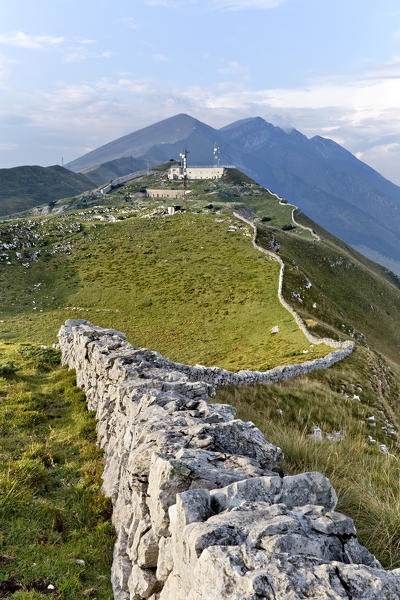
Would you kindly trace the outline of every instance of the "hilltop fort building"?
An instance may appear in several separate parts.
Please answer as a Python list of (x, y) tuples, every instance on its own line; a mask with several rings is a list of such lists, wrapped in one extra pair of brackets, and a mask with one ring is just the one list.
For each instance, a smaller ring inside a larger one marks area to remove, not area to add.
[(193, 180), (197, 179), (220, 179), (223, 175), (225, 171), (225, 168), (219, 165), (219, 146), (214, 146), (214, 157), (216, 161), (216, 167), (208, 166), (188, 167), (187, 162), (188, 151), (186, 150), (180, 154), (181, 162), (180, 166), (172, 166), (168, 172), (168, 179), (173, 180), (184, 180), (189, 179)]
[[(180, 198), (185, 198), (185, 190), (161, 189), (153, 189), (147, 188), (145, 194), (146, 192), (146, 197), (151, 198), (167, 198), (171, 199)], [(190, 193), (191, 190), (186, 190), (186, 194)]]
[(192, 180), (197, 179), (220, 179), (223, 175), (225, 171), (225, 167), (209, 167), (205, 166), (193, 167), (187, 167), (186, 169), (182, 166), (174, 166), (169, 169), (168, 174), (168, 179), (173, 180), (183, 180), (185, 176), (185, 170), (187, 178)]

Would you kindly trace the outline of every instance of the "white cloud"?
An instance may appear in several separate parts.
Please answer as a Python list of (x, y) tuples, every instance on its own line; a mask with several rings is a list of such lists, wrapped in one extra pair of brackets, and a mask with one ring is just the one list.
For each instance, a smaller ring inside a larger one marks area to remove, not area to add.
[(149, 6), (161, 6), (168, 7), (176, 4), (175, 2), (168, 0), (146, 0), (146, 4)]
[(71, 47), (63, 54), (63, 58), (64, 62), (69, 63), (79, 63), (89, 59), (109, 58), (112, 54), (110, 50), (101, 51), (101, 52), (90, 51), (87, 45), (84, 44)]
[(149, 80), (138, 80), (126, 78), (119, 78), (115, 83), (107, 81), (106, 83), (101, 83), (100, 86), (104, 88), (104, 85), (114, 92), (116, 91), (125, 92), (135, 95), (156, 95), (157, 85), (156, 83)]
[(217, 72), (224, 75), (227, 74), (232, 75), (243, 74), (247, 72), (248, 70), (246, 66), (239, 63), (240, 62), (234, 61), (229, 61), (225, 66), (217, 69)]
[(83, 61), (87, 59), (88, 55), (87, 51), (85, 47), (78, 47), (66, 53), (65, 52), (63, 59), (65, 62), (70, 63), (78, 63)]
[(5, 79), (8, 72), (8, 64), (4, 58), (2, 57), (0, 57), (0, 82), (2, 82), (4, 78)]
[(0, 56), (0, 84), (1, 82), (3, 86), (3, 90), (4, 92), (4, 87), (10, 74), (12, 64), (13, 65), (18, 64), (18, 61), (10, 59), (1, 55)]
[(0, 151), (7, 151), (14, 150), (18, 148), (18, 145), (15, 143), (0, 143)]
[(202, 5), (207, 4), (210, 0), (145, 0), (145, 4), (148, 6), (153, 7), (178, 8), (185, 8), (188, 6)]
[(125, 16), (127, 17), (122, 17), (117, 20), (122, 23), (128, 27), (130, 29), (134, 30), (138, 28), (138, 24), (135, 18), (131, 16)]
[(398, 174), (398, 169), (400, 153), (400, 141), (387, 144), (378, 144), (370, 148), (363, 152), (357, 152), (356, 155), (359, 159), (369, 164), (373, 165), (375, 169), (385, 176), (395, 179), (396, 175), (393, 177), (394, 174)]
[(400, 57), (396, 56), (390, 61), (379, 65), (376, 65), (368, 70), (365, 76), (366, 78), (375, 79), (396, 78), (400, 78)]
[(229, 11), (252, 10), (266, 10), (274, 8), (286, 2), (288, 0), (201, 0), (145, 0), (146, 5), (154, 7), (179, 8), (196, 5), (208, 9), (227, 12)]
[(287, 0), (213, 0), (213, 7), (218, 10), (227, 11), (254, 10), (266, 10), (274, 8), (284, 3)]
[(59, 37), (44, 35), (31, 35), (20, 31), (12, 34), (0, 34), (0, 45), (19, 47), (31, 49), (41, 49), (47, 47), (53, 47), (60, 44), (64, 41), (64, 37)]
[(156, 53), (152, 54), (152, 59), (157, 62), (168, 62), (169, 59), (167, 55), (160, 53)]

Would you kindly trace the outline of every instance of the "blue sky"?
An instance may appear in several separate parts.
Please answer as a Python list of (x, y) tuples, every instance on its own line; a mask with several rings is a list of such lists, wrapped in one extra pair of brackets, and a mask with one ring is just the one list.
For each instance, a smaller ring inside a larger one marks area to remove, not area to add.
[(110, 140), (180, 112), (186, 112), (214, 126), (222, 126), (239, 118), (258, 115), (282, 127), (296, 127), (309, 136), (318, 134), (333, 138), (400, 185), (400, 5), (398, 0), (283, 0), (65, 0), (14, 0), (0, 4), (0, 168), (22, 164), (52, 164), (70, 160)]

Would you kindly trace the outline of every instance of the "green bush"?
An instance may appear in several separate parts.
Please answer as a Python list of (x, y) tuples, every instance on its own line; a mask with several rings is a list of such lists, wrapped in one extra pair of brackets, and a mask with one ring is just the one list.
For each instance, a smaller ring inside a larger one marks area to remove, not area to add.
[(59, 351), (55, 349), (42, 346), (36, 346), (28, 345), (20, 348), (19, 353), (29, 364), (42, 371), (49, 371), (60, 363), (61, 356)]
[(4, 362), (0, 363), (0, 377), (8, 378), (12, 376), (18, 371), (19, 367), (15, 363), (11, 361), (6, 361), (8, 362)]

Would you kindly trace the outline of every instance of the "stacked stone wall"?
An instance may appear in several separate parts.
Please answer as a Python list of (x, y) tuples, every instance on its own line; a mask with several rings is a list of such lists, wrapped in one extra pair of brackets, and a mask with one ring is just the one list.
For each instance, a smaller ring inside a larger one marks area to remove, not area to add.
[(215, 376), (210, 384), (202, 369), (172, 363), (157, 353), (131, 346), (120, 332), (98, 328), (83, 320), (67, 321), (58, 334), (64, 363), (76, 370), (77, 384), (86, 392), (88, 408), (96, 412), (98, 443), (104, 450), (105, 462), (103, 491), (113, 501), (113, 522), (117, 536), (111, 575), (115, 600), (223, 600), (300, 600), (306, 599), (398, 600), (400, 596), (400, 570), (389, 572), (357, 541), (354, 525), (351, 519), (335, 511), (336, 495), (328, 480), (318, 472), (286, 477), (278, 465), (283, 457), (281, 449), (266, 441), (255, 425), (235, 419), (234, 407), (207, 402), (214, 392)]

